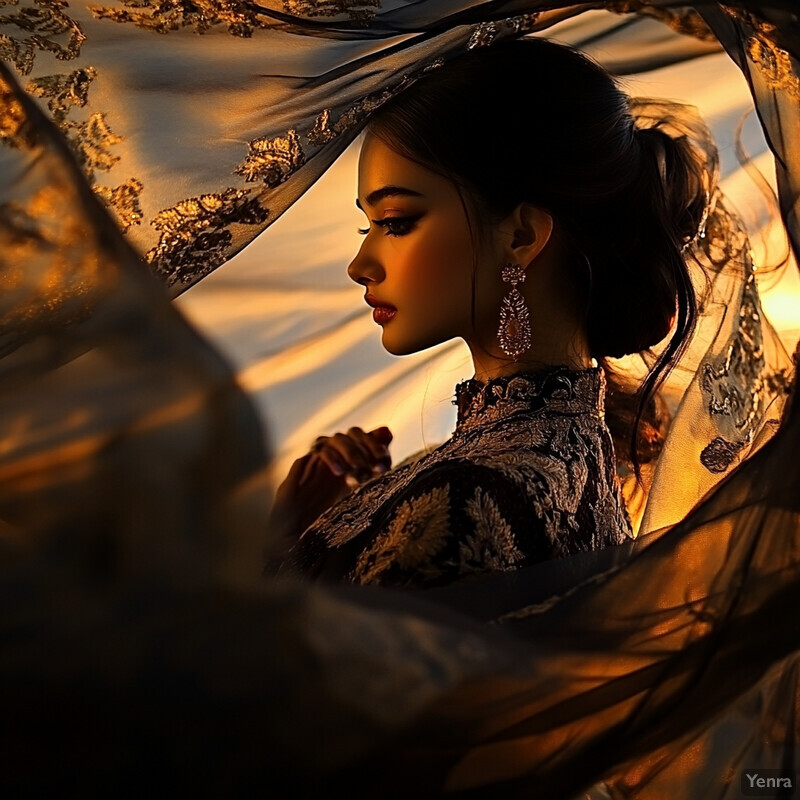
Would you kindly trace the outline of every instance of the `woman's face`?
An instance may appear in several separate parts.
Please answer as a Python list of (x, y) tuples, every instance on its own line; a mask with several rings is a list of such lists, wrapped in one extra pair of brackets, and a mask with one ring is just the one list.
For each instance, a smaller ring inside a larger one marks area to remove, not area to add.
[[(348, 269), (351, 279), (365, 286), (368, 301), (395, 309), (374, 312), (374, 318), (383, 329), (382, 342), (385, 349), (397, 356), (417, 352), (457, 336), (472, 338), (471, 312), (473, 262), (477, 267), (476, 303), (481, 308), (481, 256), (474, 250), (465, 209), (455, 185), (443, 177), (396, 153), (374, 136), (367, 135), (360, 154), (357, 203), (368, 219), (363, 243)], [(499, 304), (499, 296), (491, 301)]]

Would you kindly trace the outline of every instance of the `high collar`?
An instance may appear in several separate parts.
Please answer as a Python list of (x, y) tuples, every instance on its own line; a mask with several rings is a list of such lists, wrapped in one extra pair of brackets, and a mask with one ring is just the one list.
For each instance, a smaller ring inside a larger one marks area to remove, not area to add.
[(603, 416), (606, 384), (605, 373), (600, 366), (576, 370), (563, 365), (559, 365), (491, 379), (485, 383), (473, 378), (458, 384), (455, 389), (456, 398), (453, 402), (458, 408), (456, 431), (469, 429), (521, 413), (534, 413), (544, 411), (569, 415), (587, 413)]

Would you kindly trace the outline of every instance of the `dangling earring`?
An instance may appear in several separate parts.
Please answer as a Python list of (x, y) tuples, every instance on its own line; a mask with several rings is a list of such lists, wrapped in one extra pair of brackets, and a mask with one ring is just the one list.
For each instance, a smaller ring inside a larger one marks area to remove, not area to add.
[(511, 284), (511, 289), (504, 297), (501, 305), (500, 320), (497, 336), (502, 350), (516, 361), (520, 355), (529, 349), (531, 345), (531, 332), (529, 311), (520, 292), (517, 288), (517, 284), (525, 281), (525, 269), (519, 264), (509, 264), (504, 265), (501, 273), (502, 281)]

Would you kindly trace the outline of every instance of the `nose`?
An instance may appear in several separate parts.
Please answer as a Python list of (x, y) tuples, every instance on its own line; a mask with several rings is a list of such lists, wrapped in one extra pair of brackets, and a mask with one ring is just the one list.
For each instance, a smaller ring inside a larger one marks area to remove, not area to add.
[(367, 286), (371, 283), (381, 282), (385, 276), (383, 269), (377, 260), (368, 252), (366, 239), (362, 244), (357, 253), (347, 268), (347, 272), (351, 280), (362, 285)]

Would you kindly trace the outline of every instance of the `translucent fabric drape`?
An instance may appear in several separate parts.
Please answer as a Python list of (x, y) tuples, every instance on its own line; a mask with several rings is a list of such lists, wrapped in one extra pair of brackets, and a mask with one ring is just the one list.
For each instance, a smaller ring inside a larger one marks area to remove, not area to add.
[[(747, 770), (796, 769), (798, 636), (790, 615), (800, 589), (797, 526), (800, 480), (795, 455), (800, 410), (792, 403), (770, 439), (793, 374), (759, 308), (746, 249), (718, 252), (713, 219), (697, 258), (710, 260), (719, 303), (735, 313), (709, 319), (708, 338), (699, 338), (663, 460), (657, 467), (639, 542), (424, 596), (248, 582), (246, 565), (256, 559), (263, 522), (263, 438), (254, 411), (221, 358), (183, 321), (135, 252), (177, 293), (223, 262), (287, 208), (334, 160), (383, 99), (469, 46), (540, 30), (588, 9), (541, 3), (299, 3), (133, 3), (102, 6), (21, 1), (3, 6), (0, 55), (15, 68), (0, 71), (0, 278), (1, 528), (3, 782), (17, 794), (50, 792), (68, 782), (90, 790), (144, 787), (165, 763), (172, 769), (166, 784), (207, 792), (265, 788), (288, 794), (335, 784), (371, 796), (470, 794), (571, 798), (583, 790), (619, 797), (739, 797)], [(722, 44), (746, 74), (777, 165), (782, 216), (798, 251), (798, 18), (790, 4), (670, 4), (618, 3), (697, 35), (641, 55), (643, 63), (688, 57)], [(704, 479), (672, 501), (671, 488), (687, 470)], [(30, 96), (48, 106), (49, 121)]]

